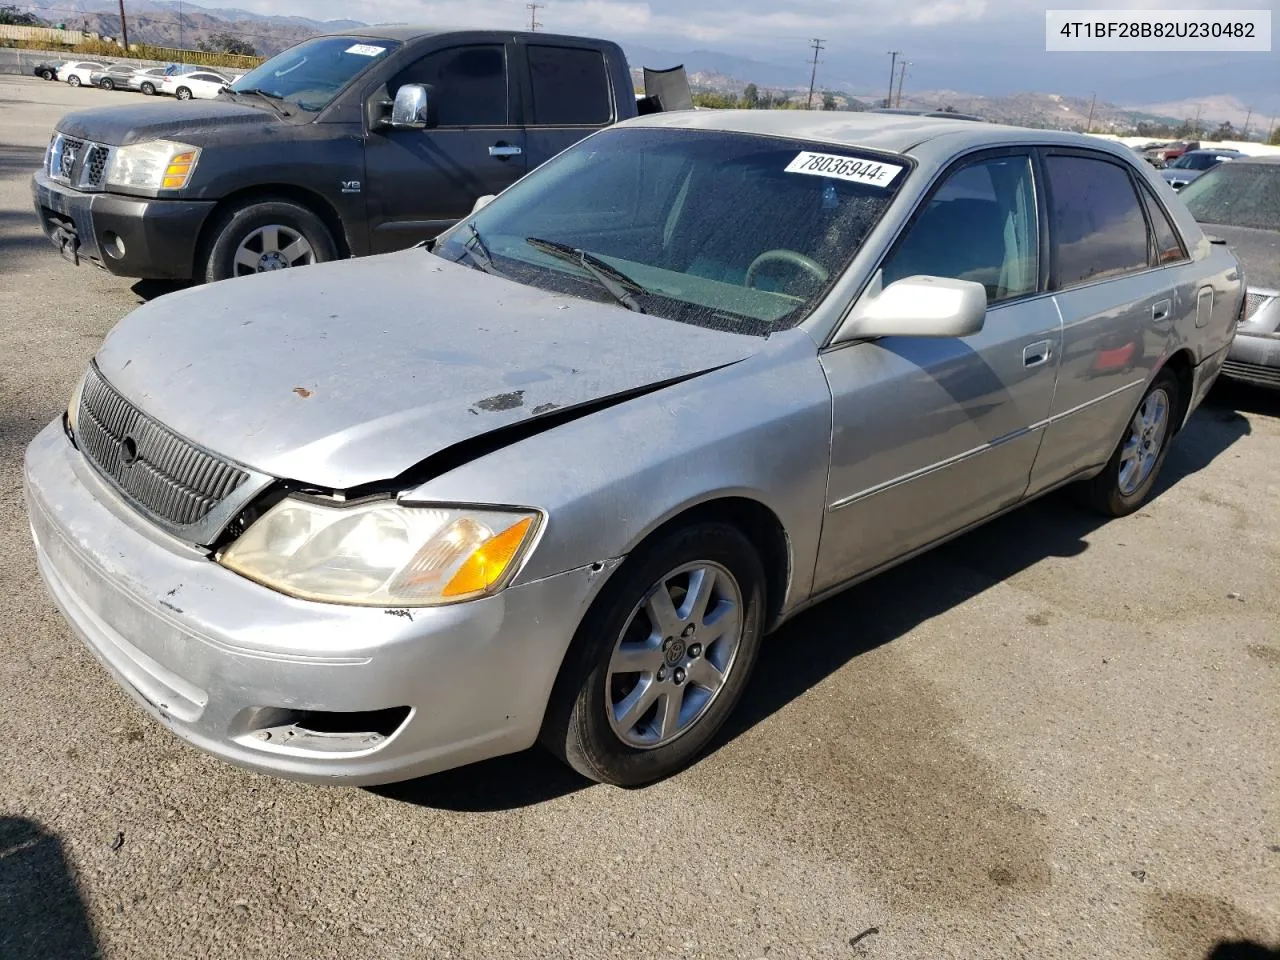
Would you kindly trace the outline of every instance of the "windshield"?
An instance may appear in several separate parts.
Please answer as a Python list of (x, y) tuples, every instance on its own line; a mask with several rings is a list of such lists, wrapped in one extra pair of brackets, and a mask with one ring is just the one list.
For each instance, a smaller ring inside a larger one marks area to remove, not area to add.
[(233, 92), (261, 91), (270, 96), (285, 100), (308, 112), (317, 112), (327, 106), (348, 84), (372, 65), (387, 56), (400, 45), (397, 41), (352, 37), (320, 37), (299, 44), (270, 59), (242, 77), (230, 86)]
[(1280, 164), (1235, 162), (1218, 165), (1183, 188), (1179, 195), (1198, 222), (1280, 230)]
[(574, 146), (508, 190), (502, 197), (442, 236), (433, 249), (439, 256), (499, 272), (518, 282), (606, 302), (620, 302), (622, 288), (642, 311), (702, 326), (762, 335), (798, 324), (835, 281), (892, 200), (909, 171), (903, 158), (886, 159), (863, 150), (742, 134), (686, 130), (631, 128), (604, 131)]

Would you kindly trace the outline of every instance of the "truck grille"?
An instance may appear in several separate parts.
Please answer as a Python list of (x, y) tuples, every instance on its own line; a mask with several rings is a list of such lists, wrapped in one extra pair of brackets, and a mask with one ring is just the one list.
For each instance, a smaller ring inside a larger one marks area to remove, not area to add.
[(50, 177), (80, 189), (91, 190), (101, 190), (105, 180), (105, 173), (112, 147), (92, 142), (55, 132), (50, 144), (46, 171)]
[(186, 526), (199, 521), (248, 478), (248, 474), (230, 463), (189, 443), (136, 408), (105, 381), (95, 366), (90, 366), (82, 391), (75, 434), (77, 445), (99, 471), (137, 507), (172, 525)]

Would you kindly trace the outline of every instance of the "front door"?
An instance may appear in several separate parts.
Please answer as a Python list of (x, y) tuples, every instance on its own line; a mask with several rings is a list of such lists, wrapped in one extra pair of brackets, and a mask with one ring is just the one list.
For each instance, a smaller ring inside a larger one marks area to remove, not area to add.
[(403, 248), (433, 237), (469, 213), (479, 197), (500, 192), (526, 172), (524, 129), (518, 124), (508, 62), (509, 47), (500, 43), (465, 45), (431, 52), (405, 68), (386, 84), (391, 98), (404, 83), (428, 84), (433, 125), (425, 130), (378, 130), (369, 134), (366, 145), (366, 184), (364, 188), (369, 214), (371, 252), (378, 253)]
[(980, 281), (987, 289), (989, 306), (982, 332), (962, 339), (892, 337), (840, 345), (825, 352), (821, 360), (833, 395), (833, 426), (828, 498), (814, 587), (818, 592), (923, 547), (1019, 501), (1025, 493), (1054, 391), (1062, 333), (1056, 306), (1043, 289), (1040, 230), (1033, 165), (1029, 153), (1009, 151), (966, 160), (951, 170), (927, 199), (882, 265), (884, 284), (916, 274)]

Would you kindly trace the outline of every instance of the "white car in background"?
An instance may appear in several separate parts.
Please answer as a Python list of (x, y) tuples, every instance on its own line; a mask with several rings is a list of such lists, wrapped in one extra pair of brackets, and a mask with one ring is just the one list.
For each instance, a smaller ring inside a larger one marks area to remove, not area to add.
[(229, 85), (232, 81), (226, 77), (211, 71), (199, 70), (191, 72), (164, 77), (158, 92), (175, 96), (180, 100), (199, 99), (214, 99), (223, 87)]
[(71, 61), (61, 65), (57, 72), (57, 78), (66, 82), (74, 87), (91, 84), (90, 75), (95, 72), (102, 72), (108, 68), (109, 64), (99, 61)]

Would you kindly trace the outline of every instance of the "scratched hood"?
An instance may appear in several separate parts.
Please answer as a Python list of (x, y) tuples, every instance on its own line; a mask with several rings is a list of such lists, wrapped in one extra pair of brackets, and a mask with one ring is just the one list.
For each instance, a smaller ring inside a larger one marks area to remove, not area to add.
[(1273, 290), (1280, 289), (1280, 230), (1269, 230), (1205, 222), (1200, 225), (1207, 236), (1215, 236), (1224, 240), (1240, 262), (1249, 288)]
[(163, 296), (123, 319), (107, 337), (96, 358), (101, 372), (130, 401), (183, 436), (259, 471), (324, 487), (343, 489), (396, 476), (431, 454), (493, 429), (737, 361), (761, 349), (762, 338), (719, 332), (523, 286), (415, 250), (230, 280)]
[(174, 138), (196, 146), (205, 146), (214, 135), (225, 136), (228, 128), (236, 128), (236, 136), (242, 139), (280, 127), (284, 121), (267, 108), (254, 106), (225, 99), (193, 101), (153, 102), (114, 105), (67, 113), (57, 124), (58, 131), (77, 137), (111, 145), (122, 145), (162, 138)]

